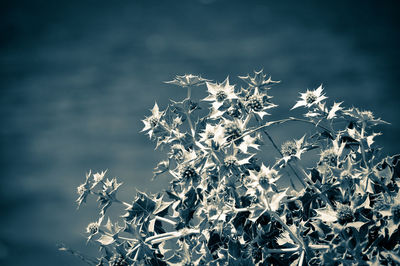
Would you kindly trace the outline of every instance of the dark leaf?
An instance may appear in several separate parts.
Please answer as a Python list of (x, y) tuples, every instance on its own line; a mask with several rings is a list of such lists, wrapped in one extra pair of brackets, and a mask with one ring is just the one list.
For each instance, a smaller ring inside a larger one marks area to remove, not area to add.
[(126, 210), (128, 212), (123, 216), (127, 221), (131, 221), (134, 218), (139, 218), (139, 221), (142, 221), (148, 218), (156, 208), (156, 203), (145, 194), (144, 193), (138, 192), (137, 199), (133, 202), (132, 207), (131, 207)]

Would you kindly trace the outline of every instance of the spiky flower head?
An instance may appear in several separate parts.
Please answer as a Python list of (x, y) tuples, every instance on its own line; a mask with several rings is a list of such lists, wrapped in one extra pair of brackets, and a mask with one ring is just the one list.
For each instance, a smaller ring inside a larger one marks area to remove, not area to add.
[(354, 218), (354, 213), (351, 207), (346, 205), (343, 205), (339, 207), (337, 211), (337, 220), (339, 223), (339, 224), (343, 225), (347, 223), (353, 222)]
[(337, 164), (338, 160), (337, 155), (334, 149), (330, 148), (330, 149), (325, 150), (321, 152), (320, 157), (320, 163), (330, 166), (335, 167)]
[(391, 210), (393, 218), (394, 223), (396, 223), (396, 224), (400, 222), (400, 204), (398, 204), (393, 206), (392, 206)]
[(209, 147), (211, 147), (213, 143), (220, 145), (224, 142), (224, 128), (220, 125), (222, 124), (212, 125), (208, 123), (207, 123), (205, 128), (203, 132), (199, 134), (200, 138), (200, 142), (206, 143)]
[(236, 120), (232, 121), (226, 120), (224, 126), (224, 135), (227, 141), (229, 142), (238, 138), (241, 136), (244, 128), (243, 124), (240, 120)]
[(268, 167), (267, 167), (263, 164), (262, 164), (259, 171), (250, 171), (250, 175), (249, 176), (250, 180), (249, 187), (256, 190), (260, 191), (264, 190), (269, 191), (275, 186), (275, 182), (281, 178), (279, 174), (279, 172), (272, 168)]
[(115, 194), (117, 189), (122, 185), (122, 183), (118, 183), (116, 178), (114, 178), (110, 180), (108, 178), (104, 181), (103, 188), (103, 193), (109, 196), (111, 196)]
[(186, 74), (181, 76), (177, 75), (172, 81), (168, 81), (164, 83), (172, 84), (183, 87), (199, 86), (210, 80), (205, 79), (200, 76), (190, 74)]
[(281, 146), (281, 152), (283, 156), (292, 156), (296, 155), (298, 147), (295, 141), (285, 141)]
[(255, 112), (253, 113), (257, 114), (262, 120), (265, 115), (269, 115), (270, 114), (265, 111), (267, 110), (277, 106), (275, 104), (268, 102), (268, 98), (271, 98), (264, 94), (260, 93), (256, 91), (250, 96), (248, 96), (245, 102), (245, 105), (250, 112)]
[(95, 222), (93, 222), (89, 224), (88, 225), (86, 229), (86, 232), (90, 234), (91, 235), (93, 235), (97, 233), (99, 229), (99, 223)]
[(355, 123), (368, 125), (389, 124), (388, 122), (381, 120), (381, 118), (375, 118), (373, 113), (370, 111), (363, 111), (353, 107), (353, 108), (343, 111), (344, 114), (353, 118)]
[(342, 154), (346, 144), (346, 142), (341, 142), (340, 137), (339, 135), (336, 139), (332, 140), (332, 145), (331, 147), (327, 149), (322, 151), (320, 155), (320, 164), (324, 164), (326, 166), (336, 167), (338, 165), (340, 157)]
[(266, 87), (271, 84), (278, 83), (281, 81), (274, 81), (270, 78), (272, 77), (265, 78), (268, 76), (265, 74), (264, 74), (262, 69), (259, 71), (254, 71), (254, 75), (252, 78), (249, 74), (246, 76), (239, 76), (239, 78), (246, 82), (250, 88), (257, 88), (262, 90), (262, 89), (266, 90), (270, 88)]
[(77, 193), (79, 197), (78, 198), (76, 201), (78, 205), (78, 209), (82, 203), (85, 202), (87, 197), (90, 193), (90, 189), (91, 189), (90, 185), (90, 181), (91, 171), (88, 171), (90, 172), (86, 174), (86, 178), (85, 183), (82, 184), (77, 187)]
[(304, 93), (299, 93), (301, 94), (300, 98), (297, 102), (292, 108), (293, 109), (303, 106), (309, 108), (314, 105), (316, 105), (325, 99), (327, 99), (327, 98), (323, 93), (323, 88), (321, 84), (316, 90), (308, 90)]
[(196, 177), (198, 175), (195, 168), (191, 165), (187, 165), (189, 166), (182, 167), (181, 170), (181, 178), (186, 179), (190, 179)]
[(260, 170), (260, 171), (258, 174), (258, 180), (260, 185), (265, 189), (269, 189), (271, 185), (275, 183), (276, 181), (280, 179), (281, 176), (279, 174), (275, 169), (272, 169), (268, 167), (265, 167), (263, 163)]
[(105, 175), (107, 171), (108, 170), (104, 171), (103, 171), (100, 173), (93, 174), (93, 179), (95, 183), (97, 183), (103, 180)]
[(237, 166), (238, 164), (238, 160), (235, 156), (231, 155), (232, 156), (227, 156), (224, 160), (224, 164), (226, 167), (230, 167)]
[(155, 128), (159, 125), (161, 118), (164, 114), (164, 112), (160, 112), (160, 111), (158, 106), (156, 102), (155, 104), (151, 111), (152, 113), (152, 115), (148, 117), (141, 121), (144, 123), (145, 127), (141, 130), (143, 131), (141, 132), (148, 131), (147, 133), (150, 137), (151, 138), (153, 134)]
[(238, 99), (238, 97), (235, 92), (234, 89), (234, 85), (230, 85), (229, 83), (229, 79), (228, 77), (221, 83), (216, 83), (206, 82), (207, 87), (209, 95), (205, 98), (202, 100), (206, 101), (210, 101), (213, 102), (213, 107), (216, 111), (217, 110), (222, 106), (225, 100), (229, 100)]
[(390, 209), (394, 225), (395, 224), (399, 224), (400, 222), (400, 192), (398, 192), (396, 197), (393, 200), (393, 202)]

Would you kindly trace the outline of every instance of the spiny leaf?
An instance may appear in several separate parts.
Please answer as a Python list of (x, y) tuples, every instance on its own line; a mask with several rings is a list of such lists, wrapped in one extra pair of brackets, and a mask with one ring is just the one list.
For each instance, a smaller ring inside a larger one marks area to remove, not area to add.
[(156, 203), (145, 194), (140, 192), (139, 191), (136, 199), (133, 203), (132, 206), (125, 210), (128, 212), (123, 216), (127, 221), (131, 221), (134, 218), (138, 217), (140, 222), (146, 219), (152, 214), (156, 207)]

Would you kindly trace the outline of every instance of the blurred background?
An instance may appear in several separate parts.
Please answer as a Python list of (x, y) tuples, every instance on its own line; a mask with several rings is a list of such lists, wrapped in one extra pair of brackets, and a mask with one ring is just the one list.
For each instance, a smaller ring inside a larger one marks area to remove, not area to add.
[[(384, 146), (384, 154), (400, 153), (398, 138), (400, 134), (399, 99), (400, 68), (398, 4), (388, 1), (235, 1), (230, 0), (134, 1), (52, 1), (46, 0), (18, 1), (1, 1), (0, 8), (0, 148), (0, 265), (85, 265), (76, 258), (58, 251), (55, 244), (64, 243), (70, 247), (95, 255), (96, 248), (85, 243), (84, 233), (87, 224), (96, 218), (95, 201), (91, 200), (79, 210), (75, 210), (76, 187), (84, 181), (86, 171), (108, 170), (108, 177), (118, 177), (123, 183), (121, 198), (131, 202), (137, 190), (156, 193), (166, 186), (168, 180), (164, 177), (155, 182), (151, 182), (152, 169), (162, 156), (144, 134), (138, 133), (142, 128), (142, 120), (157, 101), (162, 108), (166, 106), (169, 98), (180, 99), (186, 95), (182, 89), (163, 83), (178, 74), (192, 73), (221, 82), (228, 74), (232, 83), (242, 84), (236, 77), (262, 68), (275, 79), (283, 81), (270, 91), (279, 107), (273, 111), (274, 118), (283, 117), (296, 101), (299, 93), (308, 88), (313, 89), (323, 83), (330, 105), (334, 101), (344, 101), (344, 105), (374, 110), (375, 115), (393, 124), (378, 128), (385, 134), (377, 139), (378, 144)], [(278, 141), (304, 134), (286, 126), (270, 132)]]

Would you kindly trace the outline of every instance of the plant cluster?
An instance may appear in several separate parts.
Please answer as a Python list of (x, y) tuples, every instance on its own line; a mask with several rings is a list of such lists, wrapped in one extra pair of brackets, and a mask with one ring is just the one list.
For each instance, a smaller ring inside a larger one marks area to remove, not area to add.
[[(96, 259), (86, 257), (65, 247), (60, 248), (70, 251), (93, 265), (394, 265), (400, 264), (400, 155), (379, 159), (380, 148), (374, 146), (374, 138), (380, 134), (372, 131), (375, 125), (386, 123), (368, 111), (343, 107), (341, 102), (329, 105), (322, 86), (302, 93), (292, 109), (301, 108), (305, 110), (304, 117), (275, 120), (269, 119), (271, 110), (277, 107), (269, 93), (272, 85), (278, 83), (261, 71), (240, 78), (244, 85), (239, 88), (226, 78), (221, 84), (193, 75), (178, 76), (168, 83), (177, 85), (187, 90), (187, 97), (181, 101), (173, 101), (162, 111), (156, 103), (151, 111), (151, 115), (145, 118), (143, 131), (156, 143), (156, 147), (166, 151), (166, 157), (154, 170), (154, 176), (167, 175), (171, 180), (168, 189), (161, 193), (153, 194), (139, 192), (130, 204), (115, 197), (121, 184), (115, 179), (106, 179), (106, 172), (86, 174), (86, 182), (78, 187), (78, 206), (90, 195), (97, 196), (100, 207), (99, 219), (87, 226), (88, 241), (98, 243), (102, 256)], [(314, 134), (306, 134), (299, 139), (289, 140), (279, 146), (269, 132), (269, 128), (286, 123), (306, 123), (312, 127)], [(118, 222), (105, 219), (107, 209), (113, 204), (122, 204), (126, 210)], [(200, 101), (193, 99), (190, 90), (207, 87), (208, 96)], [(273, 158), (261, 158), (259, 149), (271, 147), (277, 155)], [(307, 169), (302, 161), (314, 150), (313, 167)], [(297, 180), (286, 187), (279, 184), (280, 179)], [(205, 116), (201, 115), (200, 108), (210, 110)]]

